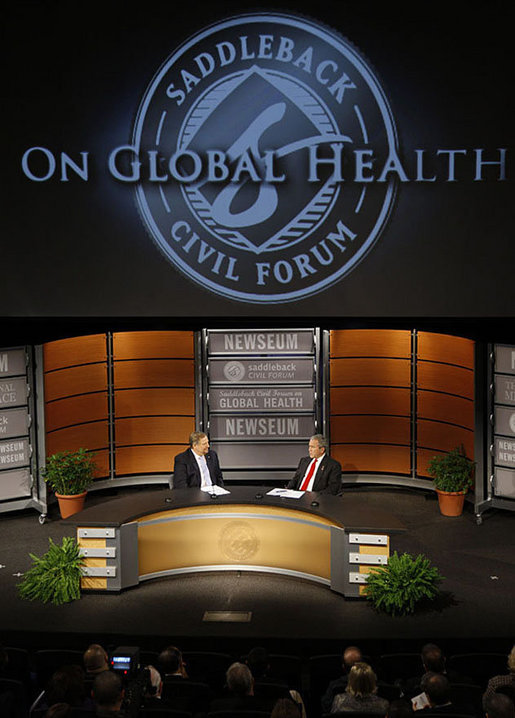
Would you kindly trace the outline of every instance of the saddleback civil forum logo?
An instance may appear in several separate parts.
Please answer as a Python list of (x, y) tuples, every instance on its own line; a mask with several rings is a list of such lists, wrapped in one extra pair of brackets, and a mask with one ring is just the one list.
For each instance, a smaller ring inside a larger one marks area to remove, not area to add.
[(139, 154), (148, 153), (153, 175), (137, 184), (137, 202), (145, 225), (167, 259), (187, 276), (209, 290), (233, 299), (253, 303), (281, 303), (306, 297), (332, 285), (354, 269), (379, 238), (392, 209), (397, 178), (389, 163), (397, 154), (396, 132), (390, 108), (376, 76), (356, 48), (335, 32), (306, 19), (282, 14), (251, 14), (231, 18), (208, 27), (184, 43), (166, 61), (149, 86), (140, 106), (133, 131), (133, 143)]

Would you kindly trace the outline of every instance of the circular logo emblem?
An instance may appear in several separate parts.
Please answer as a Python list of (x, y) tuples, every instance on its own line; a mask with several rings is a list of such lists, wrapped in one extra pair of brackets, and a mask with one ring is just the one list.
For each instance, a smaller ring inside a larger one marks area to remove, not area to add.
[(227, 559), (235, 561), (244, 561), (249, 559), (255, 555), (259, 547), (259, 541), (255, 532), (249, 523), (242, 521), (232, 521), (222, 530), (219, 541), (220, 550)]
[(515, 413), (512, 413), (509, 420), (509, 426), (511, 431), (515, 434)]
[(165, 63), (148, 88), (138, 112), (132, 140), (139, 160), (148, 169), (136, 190), (141, 216), (155, 242), (170, 262), (204, 288), (233, 299), (255, 303), (278, 303), (300, 299), (326, 288), (349, 273), (373, 246), (386, 224), (395, 196), (396, 131), (386, 98), (370, 67), (354, 46), (339, 35), (308, 20), (281, 14), (259, 14), (234, 17), (210, 26), (184, 43)]
[(244, 379), (245, 373), (245, 367), (241, 362), (237, 361), (228, 361), (224, 366), (223, 372), (225, 377), (228, 381), (234, 382), (238, 382)]

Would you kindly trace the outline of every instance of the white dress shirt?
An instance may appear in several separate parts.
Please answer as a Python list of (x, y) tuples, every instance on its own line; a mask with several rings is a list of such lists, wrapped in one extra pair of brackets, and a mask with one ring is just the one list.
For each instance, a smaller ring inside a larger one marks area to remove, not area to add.
[(201, 476), (201, 488), (213, 485), (210, 474), (207, 464), (205, 455), (199, 456), (196, 452), (192, 450), (192, 452), (198, 464)]

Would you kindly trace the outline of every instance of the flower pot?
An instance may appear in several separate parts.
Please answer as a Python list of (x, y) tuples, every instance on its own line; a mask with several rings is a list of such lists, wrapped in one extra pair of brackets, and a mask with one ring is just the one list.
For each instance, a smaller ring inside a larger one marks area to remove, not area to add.
[(465, 500), (465, 492), (447, 492), (436, 489), (441, 514), (445, 516), (454, 517), (460, 516), (462, 514)]
[(55, 494), (58, 500), (61, 516), (64, 519), (74, 514), (79, 512), (83, 509), (86, 495), (87, 495), (87, 491), (80, 494), (70, 495), (62, 495), (57, 493)]

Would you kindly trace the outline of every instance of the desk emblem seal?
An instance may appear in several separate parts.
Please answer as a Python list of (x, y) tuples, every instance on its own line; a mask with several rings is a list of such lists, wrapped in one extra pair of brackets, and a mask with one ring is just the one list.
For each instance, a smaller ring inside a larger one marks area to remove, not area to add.
[(259, 540), (255, 532), (250, 523), (243, 521), (231, 521), (221, 532), (219, 542), (220, 550), (226, 559), (237, 562), (247, 561), (253, 557), (257, 552), (259, 548)]

